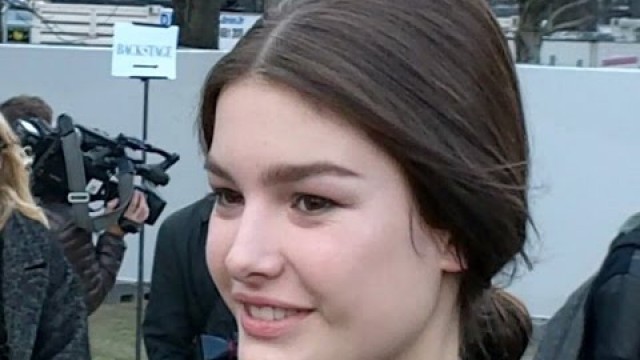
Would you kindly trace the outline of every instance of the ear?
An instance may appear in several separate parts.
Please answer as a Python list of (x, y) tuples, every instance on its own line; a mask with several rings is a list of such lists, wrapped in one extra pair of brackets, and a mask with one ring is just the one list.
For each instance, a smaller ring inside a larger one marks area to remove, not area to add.
[(440, 267), (444, 272), (457, 273), (464, 271), (467, 267), (466, 261), (461, 253), (454, 246), (451, 241), (451, 236), (449, 232), (445, 230), (432, 230), (433, 234), (433, 238), (436, 243), (440, 260)]

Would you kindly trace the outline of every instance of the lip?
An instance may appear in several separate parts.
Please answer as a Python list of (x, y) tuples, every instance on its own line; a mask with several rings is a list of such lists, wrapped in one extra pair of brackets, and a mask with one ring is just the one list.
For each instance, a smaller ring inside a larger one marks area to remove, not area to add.
[[(296, 329), (313, 311), (313, 309), (292, 304), (278, 300), (260, 296), (253, 296), (245, 294), (233, 294), (232, 297), (240, 306), (240, 312), (239, 321), (246, 335), (253, 338), (263, 340), (272, 340), (283, 337)], [(292, 315), (280, 320), (262, 320), (251, 316), (248, 308), (250, 306), (273, 307), (299, 311), (296, 315)]]
[(294, 304), (288, 302), (267, 297), (263, 296), (253, 295), (242, 293), (232, 293), (232, 298), (235, 302), (240, 303), (244, 305), (263, 306), (267, 306), (280, 308), (291, 309), (301, 311), (310, 311), (313, 309), (311, 307), (298, 305)]

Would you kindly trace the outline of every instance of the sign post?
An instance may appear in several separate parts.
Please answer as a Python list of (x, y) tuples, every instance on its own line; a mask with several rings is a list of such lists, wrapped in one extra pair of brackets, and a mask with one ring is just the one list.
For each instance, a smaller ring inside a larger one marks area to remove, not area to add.
[[(163, 24), (115, 23), (112, 50), (112, 76), (138, 79), (143, 82), (142, 141), (147, 142), (148, 130), (149, 84), (151, 79), (168, 79), (172, 80), (176, 78), (178, 27), (169, 25), (167, 21)], [(144, 223), (140, 229), (139, 235), (136, 319), (136, 360), (141, 360), (142, 333), (141, 329), (142, 319), (142, 308), (144, 293)], [(146, 164), (146, 153), (142, 153), (142, 162)]]

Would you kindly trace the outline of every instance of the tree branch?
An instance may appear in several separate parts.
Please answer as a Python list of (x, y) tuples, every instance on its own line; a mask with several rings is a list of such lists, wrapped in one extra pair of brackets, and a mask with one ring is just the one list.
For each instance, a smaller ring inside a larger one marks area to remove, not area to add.
[(549, 0), (521, 0), (520, 3), (520, 13), (521, 17), (533, 17), (540, 18), (544, 15), (544, 11), (548, 6)]
[(569, 30), (574, 29), (594, 19), (594, 15), (587, 15), (582, 18), (561, 23), (555, 26), (554, 27), (543, 32), (543, 36), (549, 35), (552, 33), (565, 30)]
[(554, 23), (557, 19), (559, 17), (563, 15), (570, 10), (575, 9), (573, 8), (584, 6), (589, 4), (592, 0), (578, 0), (561, 6), (550, 14), (547, 20), (547, 28), (553, 31), (554, 27)]

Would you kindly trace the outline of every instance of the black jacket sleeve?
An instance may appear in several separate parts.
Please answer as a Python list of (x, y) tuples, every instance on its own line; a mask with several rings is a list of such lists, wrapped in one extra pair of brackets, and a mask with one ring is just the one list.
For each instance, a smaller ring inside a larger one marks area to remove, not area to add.
[(42, 206), (45, 210), (50, 224), (51, 230), (62, 247), (66, 256), (82, 283), (84, 290), (85, 300), (89, 314), (93, 313), (102, 303), (114, 286), (126, 250), (126, 246), (123, 238), (106, 232), (100, 235), (96, 245), (94, 246), (91, 233), (75, 225), (70, 206), (57, 203), (43, 203)]
[(632, 257), (629, 272), (612, 277), (593, 292), (593, 306), (592, 315), (595, 323), (593, 337), (594, 360), (640, 360), (640, 250), (636, 250)]
[(151, 290), (148, 304), (146, 308), (143, 326), (145, 346), (149, 360), (158, 360), (169, 359), (173, 360), (193, 358), (194, 347), (193, 343), (198, 331), (196, 326), (190, 322), (188, 294), (182, 273), (186, 265), (181, 263), (185, 257), (181, 255), (185, 244), (188, 233), (184, 228), (186, 221), (184, 214), (180, 212), (168, 217), (160, 227), (157, 238), (151, 282)]

